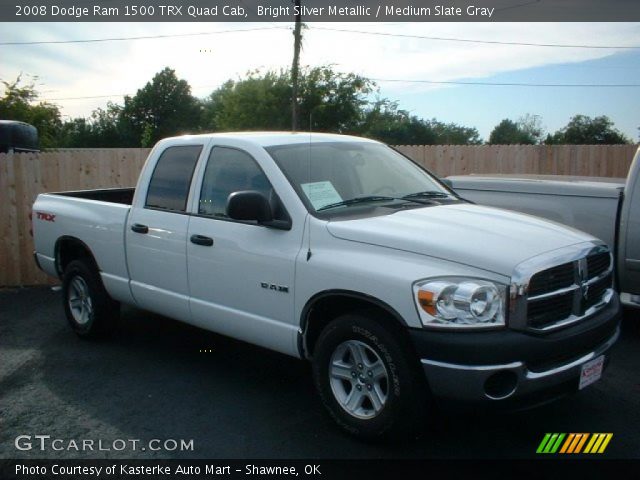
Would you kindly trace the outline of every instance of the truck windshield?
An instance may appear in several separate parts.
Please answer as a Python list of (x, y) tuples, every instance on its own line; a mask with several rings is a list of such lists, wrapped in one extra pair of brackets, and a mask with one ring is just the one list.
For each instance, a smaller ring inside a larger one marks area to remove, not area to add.
[(300, 197), (310, 210), (324, 212), (360, 205), (378, 205), (397, 201), (421, 203), (428, 199), (449, 197), (450, 193), (435, 180), (411, 161), (385, 145), (365, 142), (317, 142), (319, 143), (280, 145), (265, 148), (290, 181)]

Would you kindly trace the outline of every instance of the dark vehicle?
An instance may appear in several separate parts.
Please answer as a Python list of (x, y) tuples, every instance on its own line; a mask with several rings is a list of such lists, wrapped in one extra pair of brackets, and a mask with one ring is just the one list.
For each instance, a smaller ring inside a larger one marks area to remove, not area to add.
[(10, 120), (0, 120), (0, 153), (23, 152), (34, 152), (39, 151), (38, 142), (38, 133), (36, 128), (32, 125), (23, 122)]

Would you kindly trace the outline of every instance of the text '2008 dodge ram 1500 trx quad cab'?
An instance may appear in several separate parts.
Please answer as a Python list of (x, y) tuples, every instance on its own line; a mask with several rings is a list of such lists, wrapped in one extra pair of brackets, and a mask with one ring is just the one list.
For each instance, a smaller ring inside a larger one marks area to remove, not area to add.
[(619, 333), (619, 300), (612, 288), (612, 259), (608, 246), (590, 235), (537, 218), (473, 204), (463, 200), (426, 171), (387, 146), (371, 140), (337, 135), (278, 133), (247, 133), (186, 136), (161, 140), (151, 152), (135, 188), (39, 195), (33, 208), (36, 261), (44, 271), (62, 278), (64, 306), (69, 323), (80, 336), (94, 337), (111, 329), (119, 303), (126, 303), (312, 362), (315, 385), (330, 414), (345, 430), (364, 439), (407, 435), (434, 411), (431, 400), (509, 406), (534, 404), (584, 387), (598, 379)]

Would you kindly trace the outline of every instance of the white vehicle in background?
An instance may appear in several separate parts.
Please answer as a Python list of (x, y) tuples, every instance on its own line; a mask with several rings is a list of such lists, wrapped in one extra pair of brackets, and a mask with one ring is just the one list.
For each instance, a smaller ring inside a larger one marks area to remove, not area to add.
[(599, 379), (619, 332), (620, 305), (613, 287), (611, 252), (605, 243), (589, 235), (544, 220), (468, 203), (407, 158), (377, 141), (337, 135), (277, 133), (189, 135), (160, 141), (150, 153), (135, 189), (100, 190), (39, 195), (34, 205), (33, 224), (37, 263), (45, 272), (62, 279), (64, 307), (69, 324), (81, 337), (95, 337), (112, 329), (120, 303), (127, 303), (298, 358), (312, 360), (315, 385), (330, 414), (347, 432), (365, 439), (404, 436), (420, 427), (433, 410), (433, 402), (495, 405), (504, 408), (535, 404), (581, 389)]
[(504, 208), (543, 217), (589, 233), (605, 241), (616, 257), (616, 279), (622, 302), (628, 306), (640, 307), (640, 149), (632, 162), (627, 179), (549, 175), (473, 175), (448, 177), (447, 181), (461, 196), (478, 204)]

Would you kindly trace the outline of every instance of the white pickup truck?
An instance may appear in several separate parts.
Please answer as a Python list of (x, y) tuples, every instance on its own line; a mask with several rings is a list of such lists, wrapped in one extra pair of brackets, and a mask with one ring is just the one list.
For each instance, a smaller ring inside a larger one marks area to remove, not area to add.
[(615, 282), (623, 304), (633, 307), (640, 307), (640, 148), (632, 161), (627, 179), (586, 177), (555, 175), (470, 175), (448, 177), (445, 181), (463, 197), (479, 204), (513, 210), (549, 219), (589, 233), (605, 241), (613, 253), (615, 260)]
[(37, 263), (45, 272), (62, 279), (64, 307), (69, 323), (81, 337), (95, 337), (112, 329), (119, 303), (131, 304), (210, 330), (312, 362), (315, 385), (330, 414), (348, 433), (367, 439), (408, 435), (433, 413), (434, 405), (483, 404), (512, 408), (538, 404), (588, 385), (599, 379), (619, 332), (620, 303), (612, 287), (612, 256), (606, 244), (593, 236), (530, 216), (471, 204), (460, 198), (435, 177), (389, 147), (371, 140), (337, 135), (277, 133), (189, 135), (160, 141), (150, 154), (135, 188), (43, 194), (34, 203), (33, 225)]

